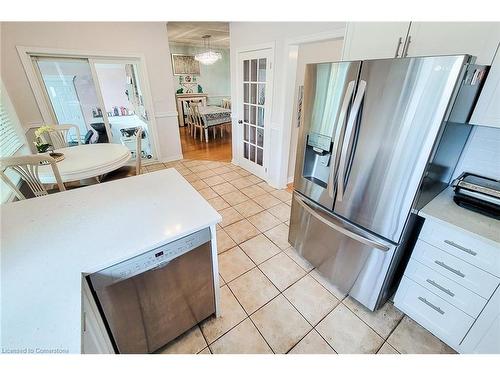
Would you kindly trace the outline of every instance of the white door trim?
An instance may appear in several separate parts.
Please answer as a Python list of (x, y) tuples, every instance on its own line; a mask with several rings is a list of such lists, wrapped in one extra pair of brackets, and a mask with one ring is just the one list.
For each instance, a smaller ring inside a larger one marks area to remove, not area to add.
[(346, 28), (340, 28), (335, 30), (291, 38), (285, 39), (284, 54), (284, 65), (283, 69), (284, 73), (284, 90), (281, 94), (277, 96), (282, 101), (281, 106), (283, 110), (279, 121), (282, 125), (282, 141), (280, 163), (277, 169), (279, 171), (278, 182), (279, 187), (284, 188), (288, 182), (288, 164), (291, 145), (290, 146), (292, 132), (293, 112), (295, 101), (295, 92), (297, 68), (298, 50), (300, 44), (323, 41), (328, 40), (345, 38)]
[(243, 92), (242, 88), (243, 76), (243, 67), (240, 60), (241, 55), (247, 53), (265, 53), (269, 64), (268, 73), (266, 76), (266, 89), (264, 123), (263, 163), (262, 167), (256, 165), (255, 170), (248, 170), (259, 177), (267, 181), (269, 176), (270, 144), (272, 128), (272, 115), (274, 88), (274, 42), (270, 48), (270, 44), (265, 44), (266, 48), (257, 49), (253, 48), (238, 51), (236, 57), (237, 71), (236, 102), (233, 102), (233, 112), (232, 116), (233, 130), (233, 160), (236, 159), (236, 164), (243, 167), (248, 163), (243, 156), (243, 127), (237, 121), (243, 118), (240, 104), (243, 104)]
[(155, 118), (157, 117), (154, 111), (153, 98), (150, 86), (145, 54), (139, 53), (131, 53), (111, 52), (103, 53), (102, 51), (74, 50), (53, 48), (30, 46), (16, 46), (17, 51), (31, 87), (44, 122), (51, 123), (54, 121), (49, 105), (45, 98), (44, 90), (38, 78), (33, 64), (31, 58), (32, 55), (41, 56), (64, 57), (86, 58), (90, 61), (92, 59), (97, 59), (101, 60), (105, 59), (114, 60), (131, 60), (138, 61), (139, 65), (139, 74), (141, 75), (146, 107), (148, 111), (152, 137), (155, 154), (157, 160), (162, 160), (162, 156), (160, 152), (158, 136), (158, 131)]

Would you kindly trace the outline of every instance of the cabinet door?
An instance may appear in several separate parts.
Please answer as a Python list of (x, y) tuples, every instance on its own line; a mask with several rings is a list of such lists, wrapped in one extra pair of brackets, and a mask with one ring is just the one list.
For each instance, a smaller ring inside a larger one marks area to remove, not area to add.
[(343, 61), (369, 59), (401, 57), (401, 55), (409, 27), (410, 22), (349, 22), (347, 28), (343, 53)]
[(476, 64), (491, 65), (500, 37), (500, 23), (496, 22), (412, 22), (409, 33), (410, 42), (407, 48), (407, 56), (425, 56), (438, 55), (461, 54), (470, 54), (477, 57)]
[(479, 125), (495, 127), (500, 127), (500, 44), (487, 78), (472, 116), (470, 123), (475, 125)]
[(464, 353), (491, 354), (500, 354), (500, 288), (497, 289), (465, 337), (459, 348), (459, 352)]

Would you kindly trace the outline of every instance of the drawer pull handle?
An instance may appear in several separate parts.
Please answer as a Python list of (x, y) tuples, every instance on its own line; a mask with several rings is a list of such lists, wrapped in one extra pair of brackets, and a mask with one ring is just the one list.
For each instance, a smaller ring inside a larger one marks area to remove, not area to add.
[(453, 268), (449, 266), (443, 262), (441, 261), (437, 261), (436, 259), (435, 263), (446, 269), (451, 272), (463, 278), (465, 277), (465, 274), (464, 274), (460, 271)]
[(448, 240), (444, 240), (444, 242), (469, 254), (473, 256), (476, 256), (477, 254), (478, 253), (474, 251), (468, 248), (467, 248), (455, 243), (455, 242)]
[(433, 309), (439, 313), (439, 314), (444, 315), (444, 311), (437, 306), (428, 301), (424, 298), (419, 296), (418, 299)]
[(439, 289), (450, 296), (453, 297), (456, 295), (448, 289), (446, 288), (445, 288), (434, 281), (430, 279), (425, 280), (430, 284)]

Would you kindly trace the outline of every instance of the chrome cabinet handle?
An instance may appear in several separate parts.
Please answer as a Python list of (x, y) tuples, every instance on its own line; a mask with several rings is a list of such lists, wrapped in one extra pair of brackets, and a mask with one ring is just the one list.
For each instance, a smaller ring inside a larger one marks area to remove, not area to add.
[(312, 207), (311, 207), (298, 195), (294, 194), (296, 201), (311, 215), (315, 218), (320, 221), (334, 230), (351, 238), (359, 242), (364, 244), (378, 249), (384, 251), (390, 250), (390, 247), (384, 244), (371, 239), (365, 237), (359, 234), (355, 233), (332, 222), (319, 213)]
[(411, 37), (412, 36), (408, 35), (407, 39), (403, 48), (402, 55), (402, 57), (407, 57), (408, 53), (409, 46), (411, 42)]
[(458, 270), (455, 269), (449, 266), (443, 262), (441, 261), (435, 260), (437, 261), (433, 261), (437, 264), (451, 272), (463, 278), (465, 277), (465, 274), (464, 274)]
[(355, 81), (349, 81), (344, 98), (339, 116), (338, 125), (336, 129), (330, 163), (330, 173), (327, 186), (328, 195), (333, 199), (334, 191), (334, 179), (337, 166), (337, 154), (339, 147), (340, 137), (344, 128), (347, 109), (352, 98), (353, 90), (354, 92)]
[(465, 252), (473, 256), (476, 256), (477, 254), (478, 253), (468, 248), (462, 246), (450, 240), (444, 240), (445, 243)]
[(430, 284), (439, 289), (450, 296), (453, 297), (456, 295), (448, 289), (446, 288), (445, 288), (437, 283), (433, 280), (429, 279), (425, 280)]
[(442, 309), (428, 301), (423, 297), (419, 296), (418, 299), (433, 309), (439, 313), (439, 314), (444, 315), (444, 311)]
[(395, 58), (398, 58), (399, 56), (399, 50), (402, 43), (402, 37), (399, 37), (397, 44), (397, 46), (395, 54)]
[(347, 161), (347, 154), (349, 149), (350, 141), (356, 120), (361, 106), (362, 100), (364, 96), (366, 90), (367, 82), (363, 80), (360, 80), (358, 86), (357, 92), (354, 101), (352, 109), (349, 115), (343, 142), (340, 160), (339, 162), (337, 184), (337, 200), (342, 202), (345, 185), (344, 187), (345, 172), (345, 168)]

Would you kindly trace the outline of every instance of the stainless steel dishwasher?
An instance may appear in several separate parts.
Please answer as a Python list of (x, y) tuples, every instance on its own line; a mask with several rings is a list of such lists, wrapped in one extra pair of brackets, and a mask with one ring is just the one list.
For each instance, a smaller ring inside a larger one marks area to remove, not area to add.
[(215, 312), (215, 300), (210, 230), (207, 228), (120, 263), (87, 276), (88, 281), (117, 353), (152, 353)]

